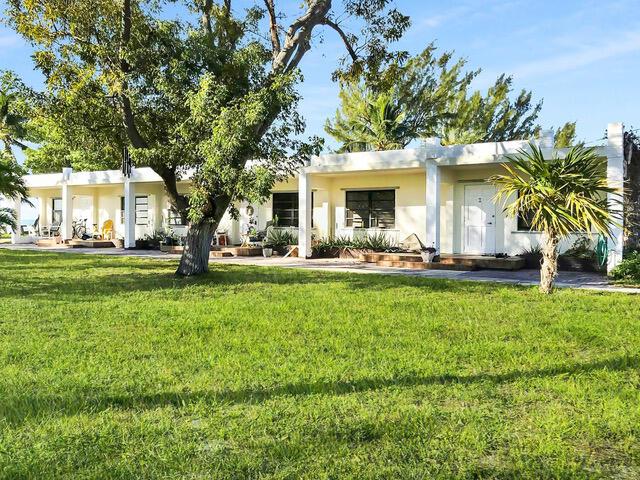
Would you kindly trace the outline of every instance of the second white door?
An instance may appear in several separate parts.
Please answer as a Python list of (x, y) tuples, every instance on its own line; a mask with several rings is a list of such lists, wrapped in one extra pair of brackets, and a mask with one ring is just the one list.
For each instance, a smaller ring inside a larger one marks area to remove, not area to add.
[(464, 191), (464, 253), (473, 254), (495, 254), (495, 237), (496, 233), (495, 222), (495, 206), (493, 199), (495, 192), (495, 188), (489, 185), (466, 185)]

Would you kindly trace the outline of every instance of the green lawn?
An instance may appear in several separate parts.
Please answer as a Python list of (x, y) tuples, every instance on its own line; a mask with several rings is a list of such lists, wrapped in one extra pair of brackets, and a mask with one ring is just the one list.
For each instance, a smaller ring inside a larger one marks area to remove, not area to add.
[(640, 478), (640, 297), (564, 290), (546, 299), (536, 289), (450, 281), (216, 265), (204, 279), (176, 279), (172, 274), (175, 262), (0, 250), (0, 473), (3, 478), (495, 478)]

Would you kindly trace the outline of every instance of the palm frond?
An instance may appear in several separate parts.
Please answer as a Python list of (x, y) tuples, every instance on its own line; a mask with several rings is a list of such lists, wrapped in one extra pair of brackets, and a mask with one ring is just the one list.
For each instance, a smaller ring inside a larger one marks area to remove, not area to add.
[(598, 155), (594, 148), (588, 148), (581, 145), (571, 148), (565, 157), (546, 160), (542, 151), (537, 145), (531, 143), (528, 148), (519, 150), (516, 155), (506, 157), (507, 163), (503, 164), (505, 173), (493, 176), (489, 181), (495, 185), (497, 189), (495, 200), (503, 204), (505, 213), (512, 217), (519, 215), (525, 216), (530, 219), (532, 229), (550, 233), (563, 237), (575, 232), (595, 232), (611, 237), (612, 227), (618, 224), (619, 219), (614, 213), (609, 196), (619, 197), (622, 193), (608, 185), (606, 177), (606, 159)]
[(0, 208), (0, 227), (8, 227), (14, 230), (17, 229), (17, 225), (15, 212), (13, 209), (2, 207), (4, 208)]

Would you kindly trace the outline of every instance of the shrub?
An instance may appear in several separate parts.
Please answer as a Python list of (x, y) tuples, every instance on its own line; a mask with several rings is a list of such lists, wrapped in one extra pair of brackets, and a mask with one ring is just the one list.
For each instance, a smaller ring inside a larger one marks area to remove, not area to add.
[(564, 256), (577, 257), (575, 258), (591, 259), (595, 258), (596, 254), (592, 241), (588, 236), (584, 235), (580, 235), (575, 241), (570, 248), (563, 253)]
[(321, 254), (332, 249), (345, 249), (347, 248), (365, 250), (370, 250), (378, 252), (397, 250), (391, 241), (384, 232), (382, 232), (369, 235), (368, 234), (355, 236), (353, 239), (345, 236), (331, 237), (325, 237), (318, 240), (313, 247), (314, 251)]
[(611, 273), (612, 279), (635, 282), (640, 282), (640, 251), (634, 251), (629, 254)]
[(267, 233), (265, 244), (271, 247), (282, 247), (290, 245), (296, 245), (298, 241), (296, 234), (291, 231), (284, 229), (274, 228), (270, 228)]

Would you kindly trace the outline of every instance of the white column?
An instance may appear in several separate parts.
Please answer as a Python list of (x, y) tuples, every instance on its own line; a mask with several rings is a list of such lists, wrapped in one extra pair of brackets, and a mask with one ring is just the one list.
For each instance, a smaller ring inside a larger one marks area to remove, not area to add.
[(130, 178), (125, 178), (124, 187), (124, 248), (135, 248), (135, 185)]
[(299, 190), (299, 221), (298, 244), (298, 256), (301, 258), (307, 258), (312, 255), (311, 240), (311, 222), (313, 209), (311, 203), (311, 189), (310, 174), (302, 172), (299, 176), (299, 182), (298, 186)]
[(440, 210), (441, 198), (440, 190), (441, 178), (440, 168), (436, 162), (432, 160), (427, 160), (426, 165), (426, 229), (425, 246), (430, 247), (435, 247), (440, 254)]
[(16, 224), (16, 228), (11, 230), (11, 243), (16, 244), (21, 242), (21, 200), (17, 198), (12, 201), (13, 204), (12, 207), (14, 211), (15, 215)]
[[(609, 186), (618, 189), (620, 194), (622, 194), (624, 183), (624, 127), (622, 123), (610, 123), (607, 129), (607, 177)], [(612, 228), (613, 238), (608, 239), (609, 254), (607, 265), (607, 271), (609, 272), (619, 264), (622, 258), (624, 244), (623, 229), (623, 206), (621, 202), (622, 198), (618, 195), (609, 194), (608, 199), (610, 203), (612, 212), (616, 218), (617, 225)]]
[(71, 168), (66, 167), (62, 169), (63, 176), (62, 181), (62, 222), (60, 232), (62, 240), (67, 240), (72, 238), (73, 204), (73, 198), (69, 182), (72, 172)]

